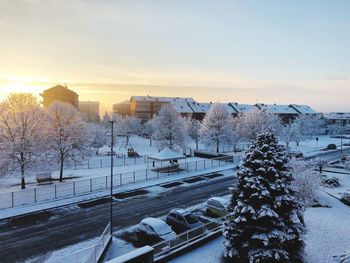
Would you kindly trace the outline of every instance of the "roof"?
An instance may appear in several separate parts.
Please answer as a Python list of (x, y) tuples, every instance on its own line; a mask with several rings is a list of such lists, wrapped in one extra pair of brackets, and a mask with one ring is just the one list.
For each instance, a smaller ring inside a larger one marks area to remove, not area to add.
[(46, 90), (44, 90), (44, 93), (51, 92), (57, 90), (67, 90), (67, 91), (72, 93), (76, 95), (78, 95), (77, 93), (69, 89), (65, 86), (60, 85), (56, 85), (56, 86), (50, 88)]
[(186, 157), (182, 155), (175, 152), (168, 148), (166, 148), (161, 151), (157, 153), (147, 157), (149, 158), (147, 159), (151, 159), (161, 161), (176, 160), (181, 159), (185, 159)]
[(279, 114), (298, 114), (298, 112), (293, 108), (289, 105), (285, 105), (269, 104), (264, 104), (260, 103), (255, 105), (260, 108), (260, 110), (270, 113)]
[(333, 112), (329, 113), (326, 117), (326, 118), (331, 119), (341, 120), (344, 119), (350, 119), (350, 112)]
[(239, 113), (243, 113), (248, 112), (255, 108), (255, 106), (254, 105), (244, 104), (239, 104), (236, 102), (230, 102), (229, 104)]
[(298, 113), (303, 114), (316, 114), (317, 112), (307, 105), (303, 105), (291, 104), (290, 106), (294, 108)]
[[(199, 106), (201, 110), (200, 112), (207, 113), (211, 107), (211, 106), (215, 104), (213, 103), (198, 103), (198, 107)], [(223, 105), (224, 105), (229, 113), (237, 113), (237, 111), (228, 103), (217, 103)]]

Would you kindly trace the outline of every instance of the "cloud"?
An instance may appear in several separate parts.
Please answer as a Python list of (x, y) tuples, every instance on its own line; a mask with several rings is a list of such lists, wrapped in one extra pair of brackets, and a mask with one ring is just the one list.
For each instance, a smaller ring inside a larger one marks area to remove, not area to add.
[(339, 73), (335, 74), (331, 74), (326, 76), (325, 79), (330, 80), (346, 80), (350, 79), (348, 75), (343, 74)]

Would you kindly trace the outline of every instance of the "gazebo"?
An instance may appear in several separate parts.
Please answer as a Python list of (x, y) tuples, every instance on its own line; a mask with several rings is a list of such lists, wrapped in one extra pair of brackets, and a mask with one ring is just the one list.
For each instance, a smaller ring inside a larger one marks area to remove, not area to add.
[(161, 168), (164, 161), (171, 161), (169, 162), (176, 161), (176, 162), (181, 159), (186, 159), (186, 156), (180, 154), (171, 150), (172, 149), (166, 148), (161, 151), (157, 153), (147, 157), (147, 168), (149, 168), (149, 164), (148, 160), (151, 160), (161, 162)]

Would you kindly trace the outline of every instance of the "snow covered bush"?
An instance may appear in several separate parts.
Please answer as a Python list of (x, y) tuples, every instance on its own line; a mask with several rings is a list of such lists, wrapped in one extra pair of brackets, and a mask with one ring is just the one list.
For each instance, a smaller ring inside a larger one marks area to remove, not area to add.
[(298, 218), (300, 206), (295, 198), (291, 183), (292, 178), (286, 166), (288, 159), (283, 147), (279, 145), (275, 136), (270, 129), (259, 135), (258, 135), (246, 154), (242, 166), (238, 172), (238, 186), (232, 193), (229, 211), (231, 215), (226, 221), (224, 225), (223, 235), (226, 240), (225, 245), (225, 259), (229, 262), (269, 262), (302, 262), (304, 244), (302, 238), (303, 227)]
[(225, 106), (221, 104), (213, 104), (209, 110), (206, 114), (204, 118), (201, 126), (200, 131), (201, 140), (207, 145), (215, 145), (217, 154), (219, 152), (219, 148), (222, 143), (230, 143), (233, 141), (234, 137), (233, 123), (233, 119), (231, 115)]
[(298, 160), (294, 160), (289, 162), (288, 166), (292, 174), (293, 179), (291, 184), (294, 191), (297, 199), (302, 205), (304, 209), (308, 206), (311, 205), (318, 190), (322, 182), (322, 176), (319, 171), (315, 170), (315, 163), (311, 161)]
[(31, 167), (41, 151), (40, 148), (43, 144), (43, 125), (45, 121), (45, 116), (37, 100), (32, 94), (22, 93), (10, 94), (7, 99), (0, 104), (0, 167), (5, 167), (11, 171), (19, 171), (21, 176), (21, 188), (25, 189), (25, 177), (27, 170)]
[(174, 107), (170, 104), (166, 104), (161, 107), (158, 116), (154, 118), (153, 122), (153, 126), (154, 130), (153, 137), (157, 140), (161, 147), (168, 147), (171, 149), (179, 148), (184, 146), (187, 139), (186, 129), (186, 125), (185, 121), (176, 111)]
[(340, 199), (343, 203), (349, 206), (350, 206), (350, 193), (343, 193)]
[(327, 176), (323, 176), (322, 178), (322, 182), (323, 186), (332, 188), (339, 187), (340, 185), (339, 179), (335, 177), (329, 178)]

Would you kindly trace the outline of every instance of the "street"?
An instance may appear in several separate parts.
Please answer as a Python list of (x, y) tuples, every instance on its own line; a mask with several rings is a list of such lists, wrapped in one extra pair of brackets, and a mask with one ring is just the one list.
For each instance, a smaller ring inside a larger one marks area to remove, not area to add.
[[(31, 224), (26, 220), (11, 222), (0, 222), (0, 254), (1, 262), (13, 262), (20, 261), (41, 255), (45, 258), (45, 254), (58, 249), (98, 236), (104, 228), (109, 219), (109, 203), (105, 203), (89, 208), (81, 208), (75, 205), (53, 210), (43, 215), (48, 217)], [(173, 208), (185, 207), (197, 204), (205, 201), (212, 196), (220, 196), (229, 194), (228, 186), (234, 183), (234, 178), (230, 176), (221, 178), (221, 177), (182, 187), (176, 187), (160, 194), (156, 196), (147, 196), (143, 195), (122, 201), (114, 201), (113, 208), (113, 216), (114, 220), (113, 224), (114, 230), (136, 224), (146, 216), (158, 217), (166, 214)]]

